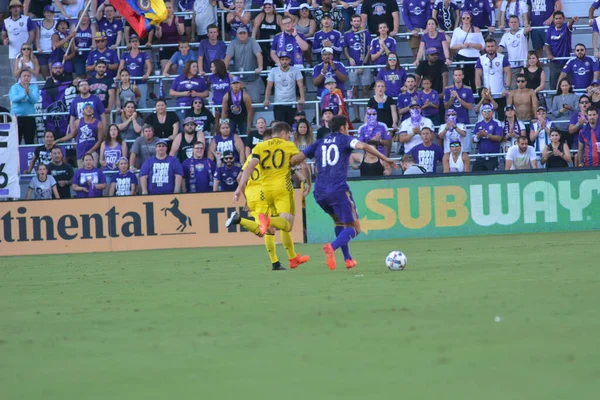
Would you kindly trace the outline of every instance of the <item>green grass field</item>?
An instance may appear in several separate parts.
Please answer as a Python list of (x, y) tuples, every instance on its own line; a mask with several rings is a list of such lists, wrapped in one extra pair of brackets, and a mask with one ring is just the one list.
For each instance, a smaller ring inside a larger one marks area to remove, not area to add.
[[(597, 399), (600, 392), (600, 283), (598, 266), (600, 232), (567, 233), (353, 243), (351, 249), (359, 264), (355, 270), (328, 271), (319, 245), (298, 245), (298, 250), (313, 257), (296, 271), (272, 272), (263, 247), (173, 250), (105, 254), (0, 258), (0, 385), (3, 399), (240, 399), (458, 399), (462, 400), (555, 399)], [(403, 250), (409, 258), (408, 268), (402, 272), (389, 272), (383, 258), (393, 249)]]

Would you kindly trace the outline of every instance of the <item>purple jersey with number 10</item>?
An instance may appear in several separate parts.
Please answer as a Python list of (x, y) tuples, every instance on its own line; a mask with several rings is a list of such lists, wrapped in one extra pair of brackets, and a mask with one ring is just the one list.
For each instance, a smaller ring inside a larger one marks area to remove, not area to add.
[(314, 196), (316, 201), (323, 210), (337, 221), (346, 224), (350, 224), (359, 219), (354, 202), (346, 180), (350, 155), (358, 142), (354, 137), (337, 133), (332, 133), (312, 144), (302, 152), (309, 158), (315, 158), (315, 162), (318, 172), (315, 184)]

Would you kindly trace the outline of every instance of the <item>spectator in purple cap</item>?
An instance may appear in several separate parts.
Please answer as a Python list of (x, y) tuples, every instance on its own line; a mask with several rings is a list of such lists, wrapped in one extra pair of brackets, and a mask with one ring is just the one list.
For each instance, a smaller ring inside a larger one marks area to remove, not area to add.
[(597, 61), (592, 57), (586, 55), (586, 47), (580, 43), (575, 46), (575, 56), (568, 60), (559, 76), (558, 81), (560, 81), (565, 78), (569, 77), (573, 85), (574, 89), (586, 89), (591, 85), (592, 81), (600, 78), (600, 68)]
[(103, 192), (107, 185), (104, 173), (98, 168), (94, 167), (94, 158), (90, 153), (84, 155), (82, 159), (83, 161), (82, 166), (76, 170), (72, 179), (72, 188), (78, 198), (88, 198), (101, 197)]
[[(474, 134), (472, 142), (479, 143), (478, 154), (495, 154), (500, 152), (500, 143), (503, 139), (503, 129), (500, 122), (493, 118), (493, 107), (490, 105), (485, 105), (482, 107), (484, 119), (476, 123), (473, 130)], [(494, 171), (498, 166), (498, 157), (486, 155), (477, 158), (473, 164), (472, 171)]]
[(506, 153), (510, 147), (516, 144), (519, 138), (523, 136), (527, 137), (527, 131), (524, 123), (517, 118), (516, 114), (516, 110), (515, 106), (510, 104), (504, 107), (505, 116), (504, 120), (502, 124), (503, 130), (503, 141), (501, 144), (501, 149)]
[(138, 182), (136, 175), (131, 171), (129, 169), (129, 162), (126, 157), (121, 157), (118, 161), (118, 173), (112, 177), (109, 189), (109, 196), (131, 196), (135, 195)]
[(216, 170), (215, 162), (205, 157), (205, 146), (203, 142), (197, 142), (193, 145), (192, 156), (184, 161), (182, 165), (183, 169), (182, 192), (197, 193), (205, 193), (213, 191), (213, 175)]
[(389, 155), (389, 151), (391, 144), (391, 137), (388, 132), (388, 128), (384, 123), (377, 121), (377, 110), (371, 108), (367, 108), (365, 118), (365, 123), (358, 128), (358, 140), (362, 142), (367, 143), (374, 146), (383, 154)]
[(436, 51), (440, 60), (448, 65), (452, 63), (449, 50), (449, 37), (443, 32), (438, 31), (438, 26), (437, 21), (433, 18), (429, 18), (427, 21), (426, 31), (422, 35), (417, 55), (415, 60), (414, 65), (417, 66), (425, 54), (430, 54), (434, 51)]
[(333, 49), (325, 47), (321, 50), (322, 62), (315, 66), (313, 69), (312, 77), (313, 85), (317, 87), (317, 93), (323, 92), (325, 79), (331, 77), (335, 79), (338, 88), (343, 92), (344, 90), (344, 84), (348, 78), (345, 66), (340, 62), (333, 60)]
[(143, 195), (149, 194), (151, 195), (180, 193), (183, 170), (179, 161), (174, 157), (167, 154), (167, 142), (164, 140), (160, 140), (155, 143), (156, 155), (146, 160), (142, 166), (140, 173), (139, 181), (141, 186)]
[(217, 167), (213, 179), (213, 191), (216, 192), (220, 191), (227, 192), (232, 192), (236, 190), (238, 186), (237, 178), (242, 172), (240, 165), (234, 162), (235, 160), (233, 152), (230, 149), (223, 152), (222, 162), (223, 160), (223, 165)]
[(401, 123), (399, 130), (399, 142), (404, 144), (404, 153), (409, 154), (412, 148), (422, 143), (421, 133), (424, 128), (428, 128), (433, 133), (433, 124), (431, 120), (422, 115), (421, 110), (422, 105), (418, 99), (414, 99), (410, 106), (409, 114), (410, 116)]
[(447, 173), (470, 172), (470, 158), (468, 153), (462, 151), (462, 145), (461, 141), (457, 139), (453, 139), (449, 144), (449, 151), (445, 153), (442, 160), (443, 168), (443, 173)]

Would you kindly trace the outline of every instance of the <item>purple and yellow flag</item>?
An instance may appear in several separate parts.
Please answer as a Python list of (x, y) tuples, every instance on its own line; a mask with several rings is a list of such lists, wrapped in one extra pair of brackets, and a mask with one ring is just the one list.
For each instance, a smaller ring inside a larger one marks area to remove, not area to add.
[(110, 2), (120, 14), (130, 25), (138, 35), (142, 38), (146, 37), (149, 32), (167, 18), (167, 10), (163, 0), (111, 0)]

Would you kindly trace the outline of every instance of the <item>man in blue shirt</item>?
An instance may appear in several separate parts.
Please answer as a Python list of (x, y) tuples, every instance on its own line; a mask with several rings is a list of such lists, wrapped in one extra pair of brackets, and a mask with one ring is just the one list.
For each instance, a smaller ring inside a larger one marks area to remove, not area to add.
[(356, 261), (352, 259), (348, 245), (349, 241), (360, 233), (360, 222), (347, 180), (347, 176), (350, 154), (355, 150), (362, 150), (374, 155), (380, 159), (391, 164), (394, 169), (398, 168), (393, 161), (382, 154), (372, 146), (359, 141), (348, 133), (348, 120), (344, 115), (333, 117), (331, 124), (332, 133), (308, 146), (304, 151), (295, 155), (290, 160), (292, 165), (300, 164), (307, 158), (314, 158), (318, 169), (317, 177), (314, 187), (314, 196), (317, 203), (333, 219), (335, 226), (336, 240), (323, 246), (326, 255), (328, 268), (334, 271), (336, 267), (335, 250), (341, 247), (345, 259), (346, 267), (350, 269), (356, 266)]
[(567, 60), (563, 59), (559, 60), (554, 59), (558, 57), (563, 58), (570, 57), (572, 47), (571, 43), (572, 29), (573, 25), (580, 19), (576, 15), (565, 25), (565, 14), (561, 11), (556, 11), (553, 15), (553, 23), (547, 30), (546, 35), (545, 48), (548, 60), (552, 61), (549, 63), (550, 71), (550, 88), (556, 88), (558, 84), (560, 74)]
[(101, 32), (96, 32), (95, 41), (97, 48), (89, 52), (86, 64), (86, 72), (91, 73), (95, 68), (95, 64), (98, 59), (103, 59), (107, 63), (108, 69), (106, 75), (107, 77), (114, 78), (119, 65), (119, 58), (115, 50), (107, 48), (107, 37), (105, 33)]
[[(530, 13), (530, 23), (531, 27), (545, 27), (550, 26), (553, 21), (553, 12), (562, 10), (562, 4), (561, 0), (527, 0), (527, 4), (529, 7)], [(546, 36), (546, 29), (533, 29), (530, 33), (532, 41), (532, 48), (536, 50), (538, 58), (542, 58), (542, 52)]]
[(587, 89), (587, 87), (591, 85), (592, 81), (600, 78), (600, 68), (597, 61), (593, 58), (586, 55), (586, 47), (580, 43), (575, 46), (575, 57), (569, 59), (563, 68), (558, 79), (558, 82), (569, 76), (571, 84), (573, 85), (574, 89)]
[[(482, 111), (484, 119), (476, 123), (473, 132), (473, 141), (479, 144), (478, 154), (495, 154), (499, 152), (500, 148), (500, 143), (503, 138), (503, 132), (500, 121), (493, 119), (493, 106), (490, 104), (483, 104)], [(477, 158), (472, 167), (472, 171), (494, 171), (498, 165), (498, 156), (484, 156)]]

